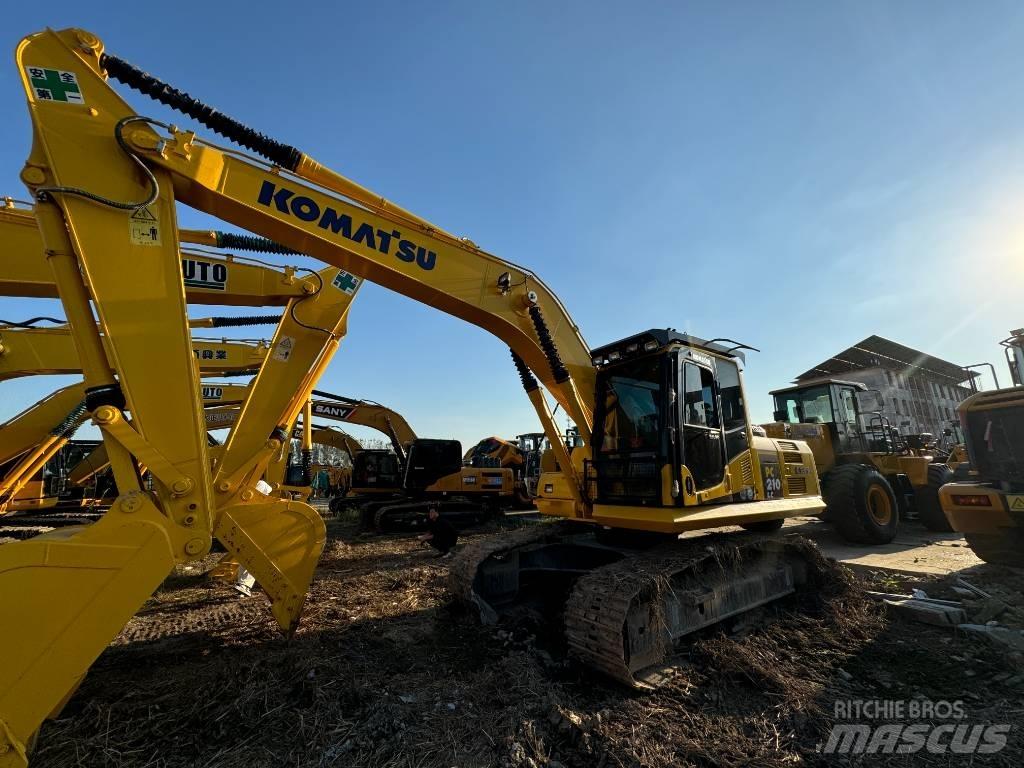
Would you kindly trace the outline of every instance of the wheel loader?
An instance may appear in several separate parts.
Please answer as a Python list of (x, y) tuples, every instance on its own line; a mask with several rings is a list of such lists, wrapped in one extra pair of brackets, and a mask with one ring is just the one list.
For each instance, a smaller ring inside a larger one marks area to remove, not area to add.
[[(0, 596), (7, 620), (20, 631), (0, 640), (0, 766), (25, 765), (27, 745), (44, 717), (60, 709), (94, 659), (176, 563), (197, 559), (208, 553), (212, 534), (242, 511), (216, 502), (219, 494), (249, 494), (247, 477), (211, 473), (187, 321), (176, 232), (178, 204), (186, 205), (483, 328), (510, 347), (512, 361), (552, 448), (556, 469), (540, 474), (538, 511), (561, 522), (483, 540), (461, 551), (451, 565), (452, 590), (487, 618), (515, 605), (538, 602), (562, 616), (568, 646), (579, 661), (631, 686), (656, 685), (675, 643), (689, 634), (817, 584), (814, 549), (803, 543), (751, 533), (677, 539), (680, 533), (739, 524), (757, 531), (779, 528), (782, 519), (823, 509), (813, 454), (804, 442), (755, 436), (748, 417), (741, 376), (742, 344), (663, 329), (643, 331), (592, 349), (565, 307), (537, 275), (480, 248), (327, 168), (302, 151), (264, 135), (109, 53), (98, 36), (73, 28), (32, 34), (19, 43), (15, 57), (31, 115), (34, 143), (21, 176), (35, 202), (35, 213), (82, 364), (89, 412), (102, 429), (121, 496), (99, 523), (61, 538), (0, 546)], [(190, 131), (136, 113), (111, 85), (112, 79), (151, 97), (240, 147), (226, 149)], [(279, 557), (307, 566), (320, 551), (315, 539), (255, 529)], [(548, 397), (574, 422), (584, 444), (564, 445)], [(297, 590), (274, 610), (284, 627), (294, 628), (303, 597)], [(154, 473), (152, 491), (133, 481), (132, 459), (143, 455)], [(151, 349), (158, 344), (163, 353), (161, 376), (153, 378)], [(123, 298), (143, 292), (147, 312)], [(302, 504), (260, 506), (306, 513)], [(266, 360), (288, 351), (278, 338)], [(96, 317), (113, 354), (105, 358)], [(280, 512), (261, 519), (268, 526), (279, 522)], [(309, 584), (305, 570), (289, 584)]]
[(859, 382), (825, 378), (773, 391), (775, 422), (762, 425), (768, 436), (780, 439), (801, 439), (814, 451), (826, 507), (825, 516), (846, 540), (860, 544), (886, 544), (896, 536), (900, 518), (918, 518), (929, 530), (949, 530), (938, 499), (938, 489), (952, 478), (952, 469), (928, 451), (929, 436), (901, 435), (881, 412), (862, 412), (859, 395), (867, 392), (867, 386)]
[(952, 529), (963, 533), (967, 544), (978, 557), (989, 563), (1024, 568), (1024, 382), (1024, 329), (1014, 331), (1003, 343), (1014, 387), (976, 393), (964, 400), (958, 408), (968, 455), (968, 463), (957, 469), (955, 481), (944, 485), (940, 492), (941, 505)]

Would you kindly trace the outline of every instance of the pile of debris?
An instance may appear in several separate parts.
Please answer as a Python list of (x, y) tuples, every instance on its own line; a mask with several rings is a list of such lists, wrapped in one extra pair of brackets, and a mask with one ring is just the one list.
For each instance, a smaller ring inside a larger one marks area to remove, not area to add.
[(1013, 682), (1024, 683), (1024, 594), (1012, 586), (1017, 575), (1010, 573), (1007, 581), (997, 581), (986, 589), (977, 586), (960, 575), (954, 575), (936, 585), (933, 593), (951, 593), (959, 599), (932, 598), (924, 589), (914, 588), (908, 595), (869, 591), (867, 595), (882, 602), (896, 613), (914, 621), (941, 627), (951, 627), (957, 632), (989, 644), (1005, 655), (1007, 662), (1020, 671), (1020, 675), (1009, 675)]

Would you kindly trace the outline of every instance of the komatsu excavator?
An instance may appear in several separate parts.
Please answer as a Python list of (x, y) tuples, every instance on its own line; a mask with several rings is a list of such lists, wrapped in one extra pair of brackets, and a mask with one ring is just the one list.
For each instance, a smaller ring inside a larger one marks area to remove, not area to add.
[[(705, 341), (670, 330), (648, 330), (591, 350), (559, 300), (536, 275), (447, 232), (331, 171), (295, 148), (270, 139), (106, 52), (99, 38), (81, 29), (39, 32), (22, 40), (15, 53), (33, 124), (33, 147), (21, 176), (33, 196), (37, 220), (82, 363), (88, 410), (103, 431), (121, 496), (101, 522), (58, 541), (38, 539), (0, 546), (0, 593), (5, 619), (19, 630), (0, 637), (0, 733), (6, 741), (0, 766), (25, 764), (26, 745), (42, 719), (65, 701), (92, 661), (174, 564), (204, 555), (226, 511), (214, 494), (250, 489), (231, 473), (210, 479), (202, 403), (197, 396), (178, 252), (175, 202), (182, 203), (473, 323), (509, 344), (516, 368), (554, 450), (559, 470), (542, 474), (537, 505), (541, 513), (569, 521), (466, 548), (452, 567), (456, 593), (491, 612), (526, 595), (562, 598), (569, 646), (578, 658), (629, 684), (643, 684), (679, 636), (792, 593), (809, 575), (807, 548), (759, 537), (730, 537), (723, 546), (696, 537), (645, 553), (591, 533), (604, 528), (670, 534), (735, 524), (774, 529), (786, 517), (823, 508), (811, 451), (803, 444), (753, 436), (740, 379), (740, 346), (726, 340)], [(191, 132), (136, 114), (107, 81), (115, 79), (194, 119), (263, 159), (221, 148)], [(587, 444), (570, 451), (561, 441), (541, 383), (578, 427)], [(152, 492), (133, 481), (130, 457), (142, 454), (153, 471)], [(318, 539), (276, 538), (279, 555), (307, 553)], [(88, 302), (94, 301), (116, 374), (112, 375)], [(163, 349), (164, 368), (154, 380), (148, 349)], [(289, 603), (285, 626), (295, 625), (302, 598)], [(129, 426), (122, 415), (126, 402), (134, 415)]]

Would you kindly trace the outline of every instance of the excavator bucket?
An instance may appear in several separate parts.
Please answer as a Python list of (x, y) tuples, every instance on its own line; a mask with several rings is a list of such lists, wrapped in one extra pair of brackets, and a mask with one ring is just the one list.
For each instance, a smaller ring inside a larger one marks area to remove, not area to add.
[(126, 503), (123, 499), (98, 522), (85, 528), (68, 528), (0, 547), (0, 594), (4, 595), (3, 618), (6, 631), (0, 633), (0, 767), (19, 768), (27, 764), (27, 748), (40, 721), (57, 712), (78, 686), (91, 664), (170, 573), (175, 563), (164, 517), (139, 494)]
[(296, 629), (315, 567), (324, 547), (326, 532), (324, 523), (317, 511), (305, 503), (283, 500), (275, 500), (257, 503), (232, 505), (222, 509), (214, 534), (236, 560), (244, 563), (271, 600), (273, 614), (283, 630), (290, 634)]

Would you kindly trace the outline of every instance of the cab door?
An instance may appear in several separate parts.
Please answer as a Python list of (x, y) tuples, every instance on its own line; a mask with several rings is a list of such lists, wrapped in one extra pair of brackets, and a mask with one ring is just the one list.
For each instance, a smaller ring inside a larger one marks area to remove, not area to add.
[(704, 490), (722, 482), (725, 468), (725, 450), (717, 387), (714, 374), (710, 368), (688, 360), (682, 366), (682, 394), (679, 398), (683, 461), (693, 478), (696, 490)]

